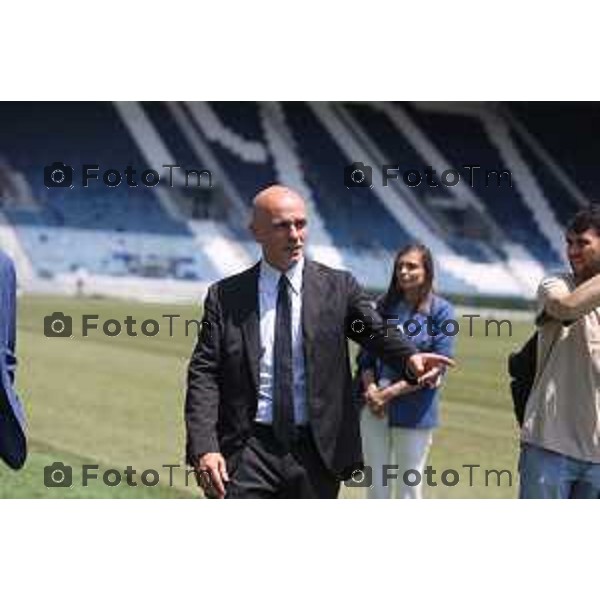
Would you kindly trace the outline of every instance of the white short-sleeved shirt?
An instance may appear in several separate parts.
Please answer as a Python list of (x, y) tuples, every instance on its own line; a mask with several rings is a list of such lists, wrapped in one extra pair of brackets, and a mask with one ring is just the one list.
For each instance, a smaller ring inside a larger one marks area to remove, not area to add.
[[(522, 440), (579, 460), (600, 463), (600, 307), (597, 307), (567, 326), (553, 318), (548, 318), (540, 327), (538, 341), (538, 363), (534, 385), (528, 401), (522, 431)], [(538, 300), (540, 311), (544, 308), (547, 298), (557, 291), (573, 291), (576, 286), (573, 276), (567, 273), (546, 277), (541, 283), (538, 290)]]

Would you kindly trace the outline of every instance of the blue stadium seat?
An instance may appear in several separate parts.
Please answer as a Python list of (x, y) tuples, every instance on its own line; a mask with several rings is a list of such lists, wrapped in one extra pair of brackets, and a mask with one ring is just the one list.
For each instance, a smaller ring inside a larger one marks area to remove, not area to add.
[(555, 252), (536, 224), (531, 213), (514, 187), (503, 184), (497, 187), (493, 178), (487, 187), (484, 174), (486, 171), (507, 169), (498, 152), (491, 143), (477, 120), (466, 116), (436, 113), (409, 108), (411, 115), (427, 134), (438, 146), (451, 165), (467, 177), (469, 171), (460, 168), (464, 165), (477, 165), (482, 168), (475, 173), (473, 189), (483, 201), (498, 225), (510, 239), (524, 246), (543, 264), (549, 266), (559, 263), (561, 259)]
[(598, 201), (600, 198), (600, 175), (598, 171), (598, 140), (600, 136), (600, 113), (597, 102), (518, 102), (510, 104), (510, 109), (525, 126), (528, 130), (584, 193), (588, 199)]
[[(428, 165), (421, 156), (390, 120), (387, 115), (366, 104), (349, 103), (344, 106), (349, 111), (363, 131), (367, 134), (374, 145), (379, 148), (384, 159), (390, 164), (398, 165), (401, 172), (414, 169), (423, 174)], [(489, 262), (495, 258), (492, 253), (486, 254), (481, 250), (480, 242), (458, 237), (449, 236), (446, 240), (455, 252), (478, 262)], [(436, 197), (452, 200), (453, 196), (440, 184), (435, 189)], [(418, 187), (412, 191), (419, 197), (426, 189), (424, 184)], [(450, 210), (447, 218), (452, 214)]]
[(370, 188), (347, 188), (344, 184), (344, 170), (349, 162), (310, 108), (305, 103), (286, 103), (284, 107), (287, 120), (292, 129), (304, 170), (306, 180), (312, 190), (325, 225), (336, 245), (370, 249), (385, 248), (393, 251), (411, 240), (410, 234), (402, 228), (376, 196)]
[[(36, 210), (6, 205), (3, 211), (18, 233), (38, 272), (46, 276), (72, 271), (82, 267), (93, 273), (118, 275), (127, 273), (146, 274), (152, 265), (161, 264), (164, 277), (205, 279), (218, 276), (207, 257), (203, 255), (186, 224), (173, 218), (164, 210), (153, 191), (142, 184), (128, 188), (124, 178), (120, 186), (111, 188), (98, 181), (91, 181), (88, 188), (81, 187), (81, 164), (98, 164), (101, 173), (108, 168), (123, 170), (129, 165), (137, 170), (137, 181), (147, 165), (111, 103), (6, 103), (0, 113), (0, 154), (8, 158), (9, 165), (26, 176), (37, 204)], [(43, 178), (44, 167), (54, 162), (63, 162), (76, 168), (73, 189), (59, 187), (47, 189)], [(124, 253), (136, 258), (129, 261), (122, 260)]]

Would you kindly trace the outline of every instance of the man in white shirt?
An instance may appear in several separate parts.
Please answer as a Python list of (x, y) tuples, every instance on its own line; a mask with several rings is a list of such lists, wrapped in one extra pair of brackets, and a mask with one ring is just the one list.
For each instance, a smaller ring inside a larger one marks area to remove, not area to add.
[(566, 237), (568, 258), (573, 272), (547, 276), (538, 287), (538, 299), (540, 311), (536, 378), (528, 401), (521, 435), (522, 445), (520, 464), (520, 498), (597, 498), (600, 493), (600, 206), (594, 205), (577, 213), (567, 229)]
[(351, 374), (347, 338), (353, 339), (421, 385), (431, 384), (452, 360), (434, 353), (421, 353), (395, 330), (389, 330), (351, 274), (322, 265), (303, 256), (308, 226), (305, 202), (296, 192), (276, 184), (260, 192), (254, 200), (251, 231), (262, 249), (262, 260), (248, 270), (211, 285), (205, 301), (202, 329), (190, 362), (186, 400), (187, 460), (203, 475), (199, 480), (208, 495), (223, 498), (336, 498), (340, 484), (362, 462), (358, 413), (352, 398)]

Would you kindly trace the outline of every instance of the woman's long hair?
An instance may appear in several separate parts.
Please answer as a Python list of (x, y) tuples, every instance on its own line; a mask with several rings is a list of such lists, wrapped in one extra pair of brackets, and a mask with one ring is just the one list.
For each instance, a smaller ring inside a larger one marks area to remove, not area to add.
[(391, 311), (399, 302), (404, 300), (404, 295), (403, 291), (398, 289), (397, 267), (398, 263), (403, 256), (409, 252), (414, 251), (418, 251), (422, 259), (425, 272), (425, 280), (422, 286), (417, 300), (416, 307), (420, 307), (425, 300), (433, 290), (433, 283), (435, 275), (433, 257), (431, 251), (426, 245), (418, 243), (411, 243), (401, 248), (397, 253), (394, 260), (392, 275), (387, 291), (382, 297), (378, 303), (378, 310), (385, 313)]

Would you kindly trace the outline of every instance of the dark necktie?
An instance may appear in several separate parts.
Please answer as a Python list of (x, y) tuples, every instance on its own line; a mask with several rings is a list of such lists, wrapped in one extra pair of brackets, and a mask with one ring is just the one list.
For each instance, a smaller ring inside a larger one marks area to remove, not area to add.
[(286, 450), (290, 449), (294, 434), (293, 381), (292, 350), (291, 300), (288, 289), (289, 285), (286, 275), (281, 275), (278, 285), (278, 294), (277, 298), (274, 347), (273, 388), (273, 427), (275, 436)]

